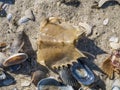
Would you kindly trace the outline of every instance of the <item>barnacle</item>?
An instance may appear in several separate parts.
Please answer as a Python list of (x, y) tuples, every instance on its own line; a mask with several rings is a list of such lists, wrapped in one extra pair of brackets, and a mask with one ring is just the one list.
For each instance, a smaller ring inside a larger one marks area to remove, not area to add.
[(37, 54), (37, 59), (38, 63), (53, 67), (55, 66), (57, 67), (61, 65), (71, 64), (71, 62), (72, 62), (79, 58), (80, 57), (85, 57), (85, 55), (78, 50), (75, 46), (77, 42), (78, 39), (82, 37), (85, 33), (83, 30), (78, 29), (78, 28), (71, 25), (65, 22), (61, 22), (59, 18), (53, 18), (55, 17), (46, 19), (41, 23), (40, 32), (39, 38), (37, 42), (38, 49)]

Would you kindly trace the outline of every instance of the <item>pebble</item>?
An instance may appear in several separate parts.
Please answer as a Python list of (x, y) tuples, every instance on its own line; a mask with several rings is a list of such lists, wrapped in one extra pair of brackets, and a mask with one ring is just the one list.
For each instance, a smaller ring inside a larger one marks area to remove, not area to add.
[(111, 36), (109, 40), (110, 42), (114, 42), (118, 43), (118, 37), (113, 36), (112, 37)]
[(103, 25), (107, 25), (109, 21), (109, 19), (107, 18), (103, 21)]
[(25, 16), (31, 20), (33, 20), (34, 22), (35, 18), (35, 17), (32, 10), (31, 9), (27, 9), (25, 12)]
[(12, 79), (7, 79), (3, 81), (3, 84), (6, 86), (13, 84), (15, 81)]
[(24, 16), (25, 17), (20, 18), (18, 22), (19, 26), (20, 25), (29, 21), (30, 19), (28, 17)]

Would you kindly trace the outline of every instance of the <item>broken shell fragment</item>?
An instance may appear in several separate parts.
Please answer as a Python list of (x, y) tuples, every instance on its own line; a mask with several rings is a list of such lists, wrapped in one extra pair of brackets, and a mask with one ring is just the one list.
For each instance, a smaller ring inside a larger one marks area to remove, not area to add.
[(25, 12), (25, 16), (31, 20), (33, 20), (34, 22), (35, 18), (35, 17), (32, 10), (31, 9), (27, 9)]
[(109, 21), (109, 19), (107, 18), (103, 21), (103, 25), (107, 25)]
[(20, 25), (29, 21), (30, 19), (28, 17), (24, 16), (25, 17), (20, 18), (18, 22), (18, 25)]
[(89, 85), (93, 83), (94, 83), (95, 79), (94, 73), (93, 73), (91, 69), (90, 71), (90, 69), (86, 64), (81, 61), (78, 62), (80, 63), (73, 64), (73, 67), (72, 65), (71, 70), (72, 74), (78, 82), (84, 85)]
[(118, 43), (118, 37), (113, 36), (111, 37), (110, 37), (109, 41), (112, 42)]
[(64, 84), (72, 86), (77, 86), (75, 87), (79, 86), (79, 85), (78, 81), (74, 78), (71, 72), (70, 67), (63, 66), (63, 67), (58, 68), (58, 70), (57, 71)]
[(38, 90), (58, 90), (59, 86), (61, 86), (61, 85), (58, 81), (53, 78), (49, 77), (50, 78), (47, 78), (40, 80), (37, 86), (38, 88)]
[(24, 53), (18, 53), (16, 54), (15, 54), (6, 59), (3, 63), (4, 66), (9, 66), (19, 64), (25, 61), (28, 57), (28, 55)]
[(110, 42), (110, 47), (113, 49), (120, 49), (120, 43), (112, 42)]
[(6, 56), (4, 53), (0, 52), (0, 67), (3, 67), (3, 63), (7, 57)]
[(120, 79), (116, 79), (113, 83), (112, 88), (112, 90), (120, 90)]
[(10, 22), (12, 18), (13, 17), (11, 13), (9, 13), (6, 18), (8, 18), (6, 19)]
[(6, 79), (6, 75), (0, 68), (0, 80), (2, 80)]
[(39, 70), (38, 70), (34, 72), (33, 72), (32, 76), (32, 80), (31, 80), (33, 84), (34, 82), (34, 85), (37, 85), (40, 80), (46, 77), (46, 75), (43, 71)]

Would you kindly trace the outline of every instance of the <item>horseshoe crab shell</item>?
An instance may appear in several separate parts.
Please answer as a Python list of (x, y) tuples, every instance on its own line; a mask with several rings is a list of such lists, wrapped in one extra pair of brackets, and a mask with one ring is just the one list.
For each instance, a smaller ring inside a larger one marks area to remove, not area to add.
[(93, 83), (94, 83), (95, 79), (94, 73), (93, 73), (91, 69), (90, 71), (90, 68), (84, 63), (80, 61), (79, 63), (74, 64), (71, 68), (72, 75), (73, 75), (76, 80), (77, 78), (77, 81), (84, 85), (89, 85)]
[(59, 67), (57, 71), (64, 84), (72, 86), (79, 86), (80, 84), (78, 82), (73, 76), (71, 72), (70, 67), (62, 66), (64, 67)]
[(37, 86), (38, 88), (38, 90), (58, 90), (59, 86), (61, 86), (61, 85), (58, 81), (53, 78), (49, 77), (50, 78), (45, 78), (39, 81)]
[[(38, 63), (49, 66), (58, 66), (62, 64), (71, 64), (71, 62), (76, 60), (77, 58), (81, 57), (85, 57), (85, 55), (80, 52), (75, 46), (76, 42), (77, 42), (78, 38), (82, 37), (84, 35), (84, 31), (78, 29), (78, 28), (64, 22), (62, 23), (57, 23), (60, 21), (54, 18), (51, 19), (46, 19), (41, 23), (40, 32), (39, 38), (37, 43), (38, 45), (37, 59)], [(53, 20), (54, 19), (56, 20)]]
[(25, 61), (28, 57), (28, 55), (24, 53), (18, 53), (16, 54), (15, 54), (6, 59), (3, 63), (4, 66), (9, 66), (19, 64)]

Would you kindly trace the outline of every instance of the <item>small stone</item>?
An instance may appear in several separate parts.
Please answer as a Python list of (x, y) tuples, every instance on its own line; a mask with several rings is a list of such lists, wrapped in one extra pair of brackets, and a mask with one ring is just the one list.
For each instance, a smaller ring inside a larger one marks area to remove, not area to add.
[(107, 18), (103, 21), (103, 25), (107, 25), (109, 21), (109, 19)]
[(15, 81), (12, 79), (7, 79), (3, 81), (3, 84), (6, 86), (13, 84)]
[(23, 87), (25, 87), (30, 85), (31, 83), (31, 82), (27, 80), (23, 80), (22, 78), (21, 85)]
[(112, 36), (109, 40), (110, 42), (114, 42), (118, 43), (118, 37)]

